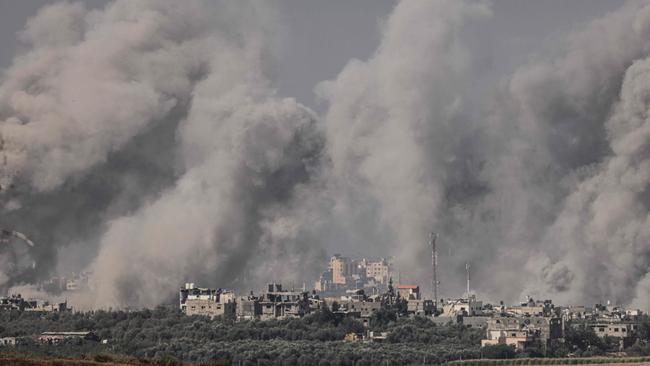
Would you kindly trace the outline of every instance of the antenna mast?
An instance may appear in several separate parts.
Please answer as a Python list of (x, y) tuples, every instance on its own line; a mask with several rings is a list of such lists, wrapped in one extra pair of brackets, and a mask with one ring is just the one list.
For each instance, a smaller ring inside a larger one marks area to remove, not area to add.
[(436, 240), (439, 234), (431, 232), (429, 236), (432, 253), (432, 265), (433, 275), (432, 280), (433, 296), (434, 304), (437, 310), (438, 304), (438, 292), (439, 282), (437, 277), (438, 254), (436, 244)]
[(467, 261), (466, 263), (466, 267), (467, 283), (467, 293), (468, 299), (470, 296), (470, 265)]

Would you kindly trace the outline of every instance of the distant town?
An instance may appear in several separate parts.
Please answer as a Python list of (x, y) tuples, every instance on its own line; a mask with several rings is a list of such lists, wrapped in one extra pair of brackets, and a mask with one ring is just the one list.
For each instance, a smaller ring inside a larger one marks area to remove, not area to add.
[[(179, 291), (178, 310), (188, 316), (201, 316), (241, 321), (299, 318), (324, 310), (360, 321), (366, 329), (372, 317), (389, 308), (400, 317), (425, 317), (439, 325), (456, 324), (485, 330), (480, 346), (509, 345), (522, 352), (531, 345), (548, 344), (553, 341), (562, 341), (567, 327), (588, 327), (599, 337), (618, 340), (620, 351), (630, 346), (635, 337), (638, 322), (643, 314), (639, 309), (624, 308), (609, 304), (597, 304), (593, 306), (558, 306), (548, 299), (528, 298), (525, 302), (514, 304), (492, 304), (482, 301), (472, 294), (469, 287), (469, 265), (467, 292), (459, 298), (437, 300), (424, 298), (419, 284), (394, 282), (395, 269), (391, 259), (354, 259), (336, 253), (330, 260), (327, 270), (322, 273), (312, 289), (285, 288), (281, 283), (270, 283), (262, 293), (242, 295), (220, 287), (203, 287), (194, 283), (186, 283)], [(67, 302), (56, 303), (40, 300), (23, 298), (19, 293), (0, 298), (0, 311), (12, 311), (42, 313), (72, 312)], [(53, 293), (82, 290), (88, 286), (88, 272), (65, 277), (54, 278), (41, 284), (41, 288)], [(45, 332), (37, 336), (38, 341), (51, 343), (70, 338), (94, 339), (90, 330), (82, 332)], [(389, 332), (364, 331), (346, 335), (346, 340), (380, 342), (388, 336)], [(0, 338), (0, 345), (13, 345), (21, 341), (15, 337)]]

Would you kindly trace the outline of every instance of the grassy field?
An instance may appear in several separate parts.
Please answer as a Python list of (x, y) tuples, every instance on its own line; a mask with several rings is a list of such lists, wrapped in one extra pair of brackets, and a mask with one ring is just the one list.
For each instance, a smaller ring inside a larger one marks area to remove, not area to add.
[(454, 361), (450, 362), (446, 365), (455, 366), (495, 366), (518, 365), (606, 365), (623, 365), (627, 366), (644, 365), (650, 366), (650, 357), (626, 357), (622, 358), (608, 357), (593, 357), (589, 358), (531, 358), (509, 359), (495, 360), (487, 359)]
[[(100, 354), (83, 358), (47, 358), (33, 357), (22, 355), (0, 354), (0, 366), (189, 366), (190, 364), (182, 362), (172, 358), (159, 359), (155, 360), (150, 360)], [(197, 364), (201, 366), (220, 366), (225, 365), (222, 363), (211, 363), (207, 364)]]

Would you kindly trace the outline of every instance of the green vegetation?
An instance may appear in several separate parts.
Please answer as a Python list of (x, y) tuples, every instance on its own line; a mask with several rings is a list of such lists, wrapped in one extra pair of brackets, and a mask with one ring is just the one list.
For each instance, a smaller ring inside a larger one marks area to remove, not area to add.
[[(584, 326), (566, 327), (565, 342), (553, 341), (546, 347), (540, 343), (531, 345), (523, 352), (516, 352), (511, 346), (499, 345), (480, 348), (480, 340), (484, 334), (484, 330), (456, 325), (437, 325), (425, 317), (408, 318), (399, 316), (397, 296), (393, 310), (382, 309), (370, 319), (370, 331), (388, 331), (388, 337), (381, 343), (357, 342), (343, 342), (345, 335), (351, 333), (362, 333), (366, 330), (359, 321), (332, 312), (326, 307), (301, 319), (234, 322), (230, 320), (181, 315), (176, 308), (166, 307), (137, 311), (98, 311), (82, 313), (55, 313), (45, 314), (10, 312), (0, 312), (0, 337), (12, 336), (27, 337), (16, 347), (0, 347), (0, 355), (20, 354), (37, 357), (74, 358), (89, 362), (150, 363), (166, 360), (164, 364), (198, 363), (248, 365), (382, 365), (441, 364), (453, 361), (460, 365), (554, 364), (601, 363), (612, 358), (592, 358), (620, 351), (619, 339), (597, 337), (591, 328)], [(45, 331), (80, 331), (91, 330), (106, 343), (76, 339), (69, 340), (59, 345), (41, 344), (30, 338)], [(650, 319), (644, 318), (639, 324), (636, 337), (624, 351), (630, 356), (650, 356)], [(616, 362), (638, 362), (639, 358), (616, 358)]]
[(116, 311), (99, 311), (84, 313), (55, 313), (44, 315), (14, 312), (0, 313), (0, 336), (30, 336), (46, 331), (74, 331), (93, 330), (99, 338), (108, 340), (108, 345), (93, 341), (71, 340), (61, 345), (42, 345), (31, 339), (15, 348), (0, 348), (0, 352), (11, 352), (40, 357), (85, 357), (92, 360), (105, 355), (129, 356), (141, 359), (161, 359), (171, 357), (188, 362), (218, 362), (247, 365), (372, 365), (388, 363), (392, 365), (435, 364), (457, 359), (478, 358), (480, 354), (480, 341), (483, 331), (459, 326), (439, 326), (424, 318), (392, 318), (379, 314), (371, 320), (374, 330), (387, 330), (391, 332), (385, 343), (343, 342), (345, 334), (362, 332), (365, 328), (356, 320), (340, 316), (325, 309), (300, 319), (238, 322), (200, 317), (185, 317), (175, 309), (160, 307), (155, 309), (130, 312)]

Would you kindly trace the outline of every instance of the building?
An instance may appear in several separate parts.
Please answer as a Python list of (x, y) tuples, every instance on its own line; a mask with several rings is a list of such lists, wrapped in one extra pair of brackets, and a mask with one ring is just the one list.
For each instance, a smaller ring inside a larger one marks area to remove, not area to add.
[(421, 299), (407, 299), (407, 312), (411, 315), (432, 315), (434, 311), (434, 305), (433, 300)]
[(315, 290), (323, 292), (333, 292), (348, 289), (366, 288), (375, 287), (379, 285), (386, 286), (391, 275), (392, 265), (390, 261), (382, 258), (377, 260), (359, 259), (353, 259), (336, 254), (330, 258), (328, 270), (322, 273), (315, 285)]
[(486, 338), (482, 340), (481, 346), (499, 344), (506, 344), (514, 346), (518, 349), (523, 349), (528, 345), (534, 341), (539, 341), (546, 345), (551, 340), (563, 338), (563, 324), (561, 318), (543, 317), (517, 317), (497, 316), (487, 320)]
[(57, 344), (69, 339), (79, 339), (97, 341), (99, 340), (97, 336), (92, 332), (90, 331), (83, 331), (79, 332), (44, 332), (38, 336), (38, 340), (42, 343), (53, 344)]
[(261, 305), (258, 298), (252, 294), (246, 297), (241, 297), (237, 300), (236, 305), (236, 320), (239, 321), (260, 319), (262, 314), (262, 310)]
[(17, 311), (46, 313), (47, 312), (59, 312), (72, 311), (67, 305), (67, 302), (57, 303), (51, 303), (47, 301), (36, 300), (32, 299), (28, 300), (25, 299), (19, 294), (18, 294), (0, 298), (0, 311), (9, 311), (13, 310)]
[(341, 256), (340, 254), (335, 254), (330, 260), (329, 268), (331, 272), (332, 276), (332, 284), (345, 285), (346, 283), (346, 279), (349, 273), (350, 266), (350, 262), (349, 258)]
[(26, 312), (37, 312), (41, 313), (54, 312), (62, 312), (71, 311), (71, 308), (68, 309), (67, 302), (57, 303), (51, 303), (47, 301), (41, 301), (43, 302), (35, 301), (35, 305), (32, 307), (28, 307), (23, 310)]
[(518, 350), (523, 350), (535, 340), (535, 337), (527, 330), (509, 329), (511, 330), (504, 330), (488, 332), (488, 338), (481, 340), (481, 346), (484, 347), (490, 345), (504, 344), (512, 346)]
[(390, 278), (391, 268), (390, 264), (387, 260), (382, 258), (376, 261), (367, 261), (365, 269), (366, 271), (366, 277), (369, 279), (374, 279), (375, 282), (382, 284), (387, 284)]
[(310, 311), (309, 293), (301, 291), (300, 292), (283, 290), (281, 284), (268, 284), (268, 291), (258, 299), (261, 310), (260, 320), (266, 320), (274, 318), (297, 317), (301, 317)]
[(505, 311), (510, 314), (516, 316), (549, 316), (553, 315), (554, 307), (551, 300), (537, 301), (531, 298), (528, 298), (527, 302), (521, 304), (517, 306), (510, 306), (506, 307)]
[(397, 292), (400, 297), (407, 300), (419, 300), (421, 295), (420, 294), (420, 290), (419, 286), (415, 285), (411, 285), (401, 284), (396, 286)]
[(17, 344), (17, 340), (16, 337), (3, 337), (1, 338), (0, 339), (0, 346), (14, 346)]
[(443, 303), (442, 310), (442, 316), (448, 317), (465, 316), (473, 316), (482, 315), (482, 311), (483, 305), (482, 301), (478, 301), (474, 295), (473, 295), (466, 298), (457, 299), (453, 300), (449, 300), (445, 303)]
[(181, 288), (179, 295), (179, 305), (182, 312), (189, 316), (196, 315), (214, 317), (220, 316), (229, 317), (235, 317), (236, 309), (235, 297), (234, 292), (221, 289), (198, 288), (192, 283), (186, 283), (184, 288)]
[(635, 323), (598, 323), (594, 324), (589, 325), (600, 338), (609, 337), (625, 338), (632, 337), (636, 331), (637, 327)]

